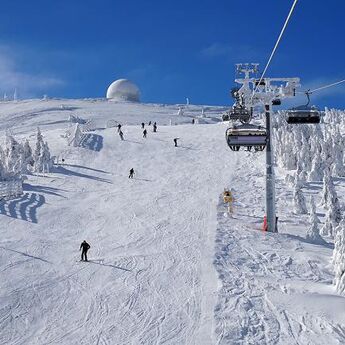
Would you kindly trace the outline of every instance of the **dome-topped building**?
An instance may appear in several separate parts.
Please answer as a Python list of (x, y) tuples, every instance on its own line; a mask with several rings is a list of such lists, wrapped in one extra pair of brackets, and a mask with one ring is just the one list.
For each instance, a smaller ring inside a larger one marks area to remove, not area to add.
[(138, 87), (132, 82), (126, 79), (119, 79), (115, 81), (108, 87), (107, 91), (106, 98), (112, 100), (121, 101), (140, 102), (140, 91)]

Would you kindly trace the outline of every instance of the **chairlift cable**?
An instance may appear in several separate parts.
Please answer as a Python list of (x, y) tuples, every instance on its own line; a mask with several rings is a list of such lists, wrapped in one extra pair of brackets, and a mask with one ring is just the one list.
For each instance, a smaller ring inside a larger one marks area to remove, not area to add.
[(275, 53), (278, 46), (285, 30), (292, 14), (296, 5), (298, 0), (294, 0), (294, 2), (291, 8), (283, 27), (278, 38), (274, 47), (272, 51), (268, 61), (262, 74), (260, 78), (259, 82), (256, 86), (253, 92), (252, 99), (254, 95), (254, 94), (262, 81), (267, 70)]
[(315, 89), (307, 92), (310, 94), (313, 93), (317, 91), (318, 91), (334, 86), (345, 82), (345, 79), (341, 80), (337, 82), (326, 85)]

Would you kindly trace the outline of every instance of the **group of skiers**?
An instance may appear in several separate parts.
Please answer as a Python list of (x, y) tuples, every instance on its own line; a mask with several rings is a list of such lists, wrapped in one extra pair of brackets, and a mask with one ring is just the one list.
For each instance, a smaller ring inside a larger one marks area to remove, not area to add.
[[(120, 136), (121, 140), (124, 140), (124, 135), (121, 129), (122, 127), (122, 125), (120, 124), (118, 124), (117, 128), (119, 136)], [(147, 138), (147, 133), (148, 133), (146, 128), (145, 127), (145, 123), (143, 122), (141, 123), (141, 127), (143, 130), (143, 138)], [(153, 124), (153, 132), (157, 132), (157, 124), (155, 121)], [(177, 147), (177, 140), (180, 138), (173, 138), (174, 146)], [(151, 124), (151, 120), (148, 124), (150, 126)]]
[[(81, 244), (80, 246), (80, 250), (82, 250), (81, 257), (81, 261), (88, 261), (87, 257), (87, 253), (91, 246), (84, 240)], [(124, 135), (122, 131), (122, 125), (118, 123), (117, 130), (119, 135), (122, 141), (123, 139), (124, 141)], [(141, 127), (143, 130), (143, 138), (147, 138), (147, 131), (145, 128), (145, 123), (141, 123)], [(135, 172), (133, 167), (129, 170), (129, 174), (128, 178), (133, 180)], [(155, 121), (153, 124), (153, 132), (157, 132), (157, 125)], [(174, 146), (177, 147), (177, 140), (180, 138), (173, 138)], [(148, 124), (150, 126), (151, 124), (151, 120)]]
[[(121, 129), (122, 127), (122, 125), (120, 124), (118, 124), (117, 129), (119, 135), (122, 141), (123, 139), (124, 141), (124, 135)], [(145, 128), (145, 123), (141, 123), (141, 128), (144, 129), (143, 132), (143, 138), (146, 138), (147, 136), (147, 130)], [(157, 132), (157, 124), (158, 123), (154, 122), (153, 127), (153, 132)], [(151, 121), (150, 121), (148, 125), (151, 125)]]

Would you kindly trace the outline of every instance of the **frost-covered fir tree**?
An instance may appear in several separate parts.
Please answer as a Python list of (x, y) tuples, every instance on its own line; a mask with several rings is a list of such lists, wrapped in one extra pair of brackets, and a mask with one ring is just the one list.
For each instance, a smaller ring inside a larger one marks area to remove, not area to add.
[(308, 181), (322, 181), (324, 177), (324, 167), (323, 163), (321, 159), (321, 156), (319, 151), (316, 151), (316, 153), (312, 161), (311, 170), (308, 175)]
[(343, 159), (344, 159), (343, 144), (343, 140), (335, 137), (333, 147), (333, 151), (334, 161), (332, 167), (332, 174), (333, 176), (344, 177), (345, 175), (345, 169)]
[(325, 222), (320, 231), (321, 235), (326, 236), (333, 236), (334, 234), (334, 227), (332, 210), (331, 208), (327, 210), (326, 215)]
[(328, 203), (328, 201), (331, 197), (330, 194), (332, 194), (334, 190), (334, 186), (332, 178), (328, 169), (325, 169), (324, 177), (323, 180), (323, 184), (322, 195), (320, 205), (321, 206), (327, 207)]
[(35, 162), (38, 158), (40, 154), (42, 145), (43, 143), (43, 137), (42, 135), (39, 127), (37, 127), (36, 144), (34, 154), (34, 160)]
[(321, 236), (319, 231), (318, 220), (316, 213), (315, 212), (310, 215), (310, 225), (306, 233), (306, 239), (311, 242), (317, 244), (322, 244), (326, 243), (322, 237)]
[(37, 138), (36, 145), (34, 153), (34, 171), (37, 172), (49, 172), (49, 171), (52, 166), (52, 162), (49, 149), (48, 144), (43, 141), (43, 137), (41, 133), (39, 127), (37, 130)]
[(42, 153), (41, 153), (43, 165), (43, 171), (46, 172), (50, 172), (51, 169), (53, 165), (53, 161), (52, 161), (50, 152), (49, 147), (47, 142), (45, 142), (42, 147)]
[(5, 163), (5, 155), (0, 145), (0, 181), (3, 181), (7, 179), (8, 175), (8, 174)]
[(310, 146), (306, 138), (307, 134), (305, 134), (302, 138), (302, 146), (299, 152), (299, 157), (298, 159), (301, 165), (302, 169), (302, 170), (304, 173), (305, 174), (311, 170), (312, 164), (312, 158), (310, 154)]
[(5, 152), (5, 159), (6, 169), (9, 175), (13, 177), (19, 176), (21, 174), (22, 168), (22, 163), (23, 165), (22, 158), (23, 149), (22, 145), (17, 142), (13, 136), (8, 133), (7, 132), (5, 143), (6, 147)]
[(293, 196), (294, 202), (294, 207), (295, 213), (300, 214), (307, 214), (307, 209), (306, 205), (305, 198), (302, 191), (301, 186), (299, 183), (296, 183)]
[(34, 160), (32, 150), (28, 141), (29, 140), (26, 140), (23, 146), (22, 158), (23, 164), (22, 171), (23, 173), (27, 173), (31, 171), (33, 166), (34, 166)]
[(335, 285), (338, 292), (344, 294), (345, 292), (345, 219), (343, 218), (339, 225), (336, 229), (336, 234), (334, 244), (335, 245), (333, 253), (333, 262), (335, 274)]
[(309, 211), (309, 222), (312, 223), (315, 217), (317, 223), (321, 223), (320, 219), (318, 217), (316, 212), (316, 208), (315, 204), (314, 197), (311, 195), (309, 199), (309, 206), (310, 204)]

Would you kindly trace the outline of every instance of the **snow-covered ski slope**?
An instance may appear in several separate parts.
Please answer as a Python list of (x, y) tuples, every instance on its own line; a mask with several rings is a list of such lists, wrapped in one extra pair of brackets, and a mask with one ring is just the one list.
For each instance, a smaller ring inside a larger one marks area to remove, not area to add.
[[(264, 153), (231, 152), (223, 139), (226, 125), (216, 121), (223, 109), (216, 107), (205, 107), (205, 124), (191, 125), (192, 117), (201, 114), (201, 107), (191, 105), (182, 118), (177, 116), (178, 106), (114, 103), (97, 100), (62, 100), (34, 101), (0, 103), (0, 130), (10, 129), (17, 138), (34, 138), (35, 128), (39, 126), (53, 153), (66, 161), (45, 176), (28, 176), (23, 197), (0, 202), (0, 344), (253, 344), (345, 344), (345, 298), (337, 295), (332, 285), (333, 274), (331, 264), (332, 242), (325, 246), (312, 245), (304, 240), (308, 217), (292, 214), (292, 190), (284, 184), (282, 174), (277, 177), (278, 214), (280, 218), (280, 234), (267, 234), (259, 230), (264, 212)], [(66, 139), (61, 137), (67, 128), (69, 114), (95, 119), (98, 129), (89, 133), (81, 148), (67, 147)], [(224, 187), (233, 187), (235, 200), (233, 217), (228, 217), (220, 196)], [(79, 244), (85, 239), (90, 243), (89, 263), (80, 262)], [(123, 125), (125, 140), (121, 141), (115, 128), (105, 128), (109, 119), (119, 120)], [(142, 138), (140, 122), (157, 121), (158, 133), (149, 128), (147, 139)], [(336, 190), (343, 201), (345, 183), (339, 179)], [(133, 167), (136, 172), (134, 180), (128, 180), (128, 170)], [(320, 193), (320, 184), (309, 191), (317, 197)], [(175, 148), (172, 141), (179, 137), (179, 147)]]

